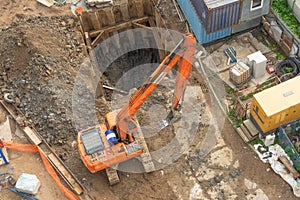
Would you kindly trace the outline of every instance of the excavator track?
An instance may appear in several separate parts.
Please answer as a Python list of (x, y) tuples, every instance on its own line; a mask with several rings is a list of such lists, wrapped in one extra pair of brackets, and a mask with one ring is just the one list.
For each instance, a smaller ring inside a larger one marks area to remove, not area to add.
[(142, 147), (143, 149), (143, 154), (140, 155), (141, 161), (145, 170), (147, 173), (150, 172), (155, 171), (155, 166), (153, 162), (152, 163), (152, 158), (146, 142), (144, 138), (143, 134), (138, 121), (135, 119), (136, 124), (137, 122), (138, 127), (138, 131), (136, 135), (135, 136), (136, 141), (138, 141)]
[(120, 182), (118, 174), (116, 169), (112, 168), (106, 168), (106, 172), (108, 179), (108, 180), (110, 184), (110, 185), (114, 185)]

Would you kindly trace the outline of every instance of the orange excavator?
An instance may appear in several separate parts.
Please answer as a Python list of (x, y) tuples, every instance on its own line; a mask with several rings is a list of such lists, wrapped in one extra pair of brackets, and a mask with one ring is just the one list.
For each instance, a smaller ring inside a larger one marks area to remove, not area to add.
[(178, 74), (175, 84), (174, 99), (171, 111), (164, 122), (165, 127), (170, 124), (174, 113), (180, 107), (179, 104), (183, 96), (192, 67), (196, 45), (196, 40), (192, 34), (185, 34), (184, 38), (179, 43), (168, 56), (165, 57), (158, 67), (147, 80), (131, 97), (128, 103), (118, 112), (113, 111), (105, 115), (105, 123), (89, 128), (78, 133), (78, 147), (81, 158), (88, 169), (93, 173), (110, 167), (140, 155), (144, 152), (141, 143), (137, 140), (135, 136), (138, 132), (139, 126), (133, 118), (134, 115), (163, 79), (172, 68), (178, 63)]

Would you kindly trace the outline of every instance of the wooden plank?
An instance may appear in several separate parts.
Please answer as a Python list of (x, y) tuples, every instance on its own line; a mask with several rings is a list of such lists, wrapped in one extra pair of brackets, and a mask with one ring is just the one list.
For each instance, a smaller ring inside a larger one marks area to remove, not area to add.
[(38, 0), (36, 1), (44, 5), (45, 6), (50, 7), (54, 4), (53, 0)]
[[(66, 182), (78, 195), (82, 193), (83, 193), (83, 188), (80, 184), (79, 182), (72, 173), (63, 163), (53, 151), (47, 143), (43, 140), (41, 135), (33, 128), (35, 127), (24, 126), (26, 127), (19, 125), (22, 124), (26, 124), (23, 122), (28, 120), (26, 118), (23, 114), (18, 108), (11, 104), (7, 105), (4, 101), (0, 100), (0, 102), (2, 106), (7, 112), (11, 114), (11, 115), (20, 129), (29, 140), (34, 144), (38, 144), (37, 147), (39, 148), (40, 152), (44, 154), (52, 165), (61, 176)], [(22, 119), (21, 122), (18, 122), (19, 119)]]
[(127, 22), (122, 23), (112, 26), (108, 26), (110, 27), (103, 28), (99, 30), (93, 31), (90, 32), (90, 36), (92, 37), (96, 37), (101, 31), (110, 32), (119, 31), (119, 30), (128, 28), (132, 26), (132, 23), (140, 23), (147, 22), (149, 18), (150, 17), (144, 17), (142, 18), (141, 18)]
[(93, 40), (91, 44), (91, 48), (94, 48), (100, 41), (104, 33), (104, 31), (103, 31), (99, 33), (97, 37)]
[(107, 19), (106, 17), (108, 24), (108, 25), (112, 26), (116, 24), (115, 18), (112, 6), (111, 8), (104, 9), (104, 10), (106, 13)]
[(245, 126), (253, 137), (258, 135), (259, 133), (259, 132), (252, 122), (250, 121), (252, 120), (248, 119), (243, 122)]
[(6, 111), (7, 109), (7, 111), (12, 117), (16, 119), (17, 117), (18, 119), (18, 113), (14, 111), (11, 107), (11, 105), (8, 105), (4, 100), (0, 100), (1, 105), (3, 106)]
[(139, 23), (133, 22), (135, 23), (132, 23), (133, 26), (137, 28), (142, 28), (149, 29), (151, 28), (147, 26)]
[(90, 19), (93, 26), (93, 30), (99, 30), (101, 27), (101, 23), (100, 25), (99, 19), (97, 13), (98, 12), (91, 12), (90, 14), (89, 12)]
[(23, 129), (26, 134), (29, 138), (32, 143), (36, 145), (38, 145), (42, 143), (42, 138), (39, 137), (31, 128), (27, 126), (28, 127), (26, 127)]
[(91, 44), (91, 39), (88, 32), (85, 32), (84, 35), (84, 39), (85, 37), (86, 44), (88, 48), (88, 49), (92, 49)]
[(243, 123), (240, 127), (244, 134), (249, 140), (250, 141), (252, 137), (251, 135), (244, 125)]
[(64, 178), (67, 184), (78, 194), (82, 194), (83, 192), (82, 188), (81, 187), (77, 182), (76, 180), (72, 175), (65, 167), (57, 157), (52, 153), (50, 153), (47, 157), (49, 160), (57, 170)]
[(249, 140), (245, 135), (241, 128), (237, 128), (236, 130), (237, 132), (243, 140), (243, 141), (247, 143), (248, 141), (249, 143)]
[(148, 20), (151, 27), (156, 27), (156, 24), (153, 18), (154, 17), (149, 17), (149, 20)]
[(92, 30), (92, 26), (90, 20), (89, 21), (89, 16), (88, 12), (85, 12), (85, 11), (80, 14), (82, 15), (79, 15), (80, 23), (83, 28), (84, 33), (85, 32), (88, 32)]
[(121, 13), (122, 13), (123, 20), (126, 21), (130, 20), (129, 12), (128, 9), (128, 5), (126, 4), (122, 4), (118, 6), (121, 8), (119, 8)]
[(288, 159), (284, 156), (280, 156), (278, 157), (279, 159), (284, 165), (289, 172), (292, 173), (294, 179), (300, 178), (300, 174), (299, 173), (292, 165)]
[(138, 17), (143, 17), (144, 16), (144, 12), (143, 1), (141, 0), (135, 0), (134, 2), (136, 10), (137, 16)]

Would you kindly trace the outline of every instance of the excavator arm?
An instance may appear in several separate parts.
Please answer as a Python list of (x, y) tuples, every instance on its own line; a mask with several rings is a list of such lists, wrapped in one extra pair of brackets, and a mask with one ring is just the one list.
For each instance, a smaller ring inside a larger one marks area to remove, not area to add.
[(130, 143), (134, 141), (132, 134), (135, 130), (136, 127), (132, 119), (133, 116), (151, 94), (171, 69), (178, 63), (178, 73), (175, 85), (174, 99), (172, 109), (176, 110), (183, 95), (186, 88), (187, 83), (192, 67), (196, 45), (196, 40), (192, 34), (186, 34), (184, 37), (169, 55), (162, 61), (158, 67), (152, 74), (148, 79), (132, 96), (129, 101), (121, 110), (117, 115), (116, 120), (116, 129), (118, 134), (121, 141)]

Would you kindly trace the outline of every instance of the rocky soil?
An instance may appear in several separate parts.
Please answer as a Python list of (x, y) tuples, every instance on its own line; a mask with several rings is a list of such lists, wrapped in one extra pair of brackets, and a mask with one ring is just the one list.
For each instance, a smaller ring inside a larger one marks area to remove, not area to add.
[[(76, 93), (83, 99), (82, 106), (84, 112), (78, 117), (88, 121), (89, 116), (93, 114), (91, 110), (96, 110), (98, 116), (102, 116), (111, 109), (109, 102), (113, 97), (95, 99), (88, 85), (77, 85), (76, 77), (83, 63), (89, 66), (85, 61), (79, 33), (77, 20), (72, 16), (68, 6), (61, 7), (55, 6), (49, 10), (32, 0), (24, 0), (21, 5), (18, 1), (4, 0), (1, 9), (8, 16), (0, 16), (0, 41), (1, 45), (0, 54), (0, 96), (10, 93), (14, 102), (28, 118), (43, 137), (56, 151), (87, 189), (93, 199), (208, 199), (295, 199), (288, 185), (281, 180), (278, 176), (268, 170), (267, 166), (261, 163), (247, 145), (245, 145), (229, 124), (225, 123), (222, 131), (214, 131), (209, 137), (216, 138), (217, 143), (209, 154), (205, 154), (199, 146), (204, 136), (210, 118), (199, 112), (199, 116), (205, 119), (200, 123), (197, 131), (198, 135), (191, 144), (191, 148), (178, 159), (174, 159), (172, 164), (158, 171), (148, 174), (120, 173), (121, 183), (112, 187), (108, 185), (104, 171), (94, 174), (89, 173), (81, 161), (77, 151), (76, 139), (77, 133), (73, 122), (72, 97), (74, 87), (83, 88), (84, 93)], [(178, 23), (172, 23), (178, 19), (171, 0), (165, 0), (158, 6), (163, 10), (164, 16), (168, 24), (173, 24), (172, 28), (185, 32), (185, 28)], [(137, 63), (126, 57), (115, 63), (116, 75), (108, 71), (106, 75), (109, 84), (115, 84), (114, 80), (122, 74), (116, 69), (121, 68), (125, 72)], [(154, 143), (150, 138), (149, 143), (150, 148), (157, 149), (166, 144), (176, 135), (171, 127), (156, 135)], [(153, 104), (166, 103), (172, 93), (161, 90), (149, 99)], [(206, 97), (207, 86), (201, 77), (194, 70), (190, 81), (193, 86), (199, 86)], [(138, 117), (142, 119), (145, 126), (149, 124), (147, 111), (152, 109), (150, 104), (145, 104)], [(137, 61), (141, 61), (143, 57), (147, 57), (144, 61), (155, 60), (155, 54), (146, 51), (137, 57), (136, 52), (131, 54)], [(203, 104), (203, 110), (209, 111), (211, 103), (209, 101)], [(96, 107), (84, 107), (86, 102), (94, 102)], [(87, 80), (93, 78), (87, 73), (82, 78)], [(135, 165), (136, 160), (124, 164)], [(81, 128), (91, 125), (83, 123)], [(133, 64), (124, 66), (127, 62)], [(156, 106), (153, 110), (162, 108)]]
[(75, 30), (77, 23), (72, 16), (60, 16), (58, 17), (20, 17), (9, 26), (3, 27), (0, 33), (2, 47), (0, 51), (1, 59), (0, 77), (1, 81), (1, 94), (10, 93), (16, 104), (20, 109), (30, 120), (39, 132), (50, 145), (56, 144), (63, 145), (68, 137), (74, 137), (75, 130), (72, 125), (71, 116), (71, 95), (74, 79), (76, 72), (82, 61), (83, 56), (82, 49)]

